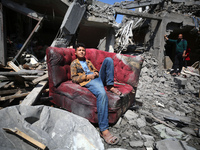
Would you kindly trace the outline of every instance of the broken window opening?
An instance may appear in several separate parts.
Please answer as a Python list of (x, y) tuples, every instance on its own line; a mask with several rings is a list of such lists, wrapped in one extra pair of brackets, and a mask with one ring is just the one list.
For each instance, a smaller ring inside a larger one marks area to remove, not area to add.
[(119, 23), (121, 23), (123, 19), (124, 15), (117, 14), (116, 18), (116, 22)]

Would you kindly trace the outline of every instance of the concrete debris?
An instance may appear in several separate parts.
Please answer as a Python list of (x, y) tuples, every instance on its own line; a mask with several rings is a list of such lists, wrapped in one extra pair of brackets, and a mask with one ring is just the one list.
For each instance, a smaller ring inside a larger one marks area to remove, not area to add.
[[(0, 109), (13, 105), (24, 104), (23, 99), (30, 105), (45, 105), (58, 107), (50, 102), (48, 85), (46, 80), (48, 80), (47, 67), (45, 60), (45, 54), (47, 46), (68, 47), (73, 48), (77, 42), (84, 43), (89, 48), (97, 48), (104, 51), (121, 53), (136, 56), (128, 59), (122, 55), (116, 55), (125, 65), (133, 59), (140, 61), (141, 55), (145, 60), (141, 72), (137, 89), (134, 89), (135, 94), (135, 106), (133, 106), (108, 130), (120, 136), (120, 142), (115, 146), (108, 145), (104, 141), (105, 149), (135, 149), (145, 149), (149, 150), (156, 149), (160, 150), (183, 149), (199, 149), (200, 125), (200, 104), (199, 100), (200, 94), (200, 76), (199, 72), (200, 48), (200, 2), (197, 0), (146, 0), (124, 1), (112, 5), (94, 0), (44, 0), (45, 6), (42, 2), (19, 0), (14, 0), (15, 2), (8, 0), (2, 0), (0, 3), (0, 26), (2, 30), (0, 33), (0, 55)], [(179, 33), (183, 33), (184, 37), (188, 42), (188, 46), (191, 48), (190, 59), (187, 68), (183, 68), (180, 76), (174, 78), (170, 73), (174, 61), (175, 51), (175, 46), (164, 40), (164, 35), (168, 35), (172, 39), (176, 39)], [(84, 138), (81, 145), (87, 144), (88, 142), (83, 135), (77, 135), (75, 140), (79, 141)], [(116, 22), (117, 15), (124, 15), (120, 24)], [(133, 62), (130, 67), (138, 67)], [(25, 107), (20, 105), (20, 108)], [(98, 141), (101, 146), (101, 141)], [(61, 141), (58, 142), (65, 144)]]
[(139, 115), (134, 112), (130, 110), (128, 110), (124, 115), (124, 116), (128, 121), (136, 119), (138, 116)]
[(171, 129), (163, 125), (157, 125), (153, 127), (156, 128), (160, 133), (160, 137), (164, 139), (167, 138), (172, 138), (173, 137), (178, 139), (182, 139), (184, 135), (184, 133), (180, 131), (176, 130), (174, 131)]
[[(156, 144), (164, 138), (170, 138), (172, 137), (186, 142), (186, 145), (197, 150), (200, 146), (198, 141), (199, 139), (198, 134), (199, 130), (194, 130), (195, 128), (199, 128), (199, 119), (200, 113), (198, 108), (200, 107), (199, 99), (196, 95), (199, 93), (199, 89), (196, 87), (200, 78), (197, 76), (192, 76), (185, 78), (182, 74), (180, 78), (187, 79), (187, 83), (184, 90), (185, 95), (179, 94), (178, 89), (179, 88), (178, 84), (174, 81), (174, 77), (169, 74), (166, 69), (160, 70), (157, 60), (152, 53), (146, 52), (141, 55), (145, 58), (145, 62), (143, 64), (138, 85), (136, 92), (136, 104), (140, 104), (138, 110), (127, 111), (124, 116), (120, 119), (121, 123), (117, 122), (118, 126), (114, 126), (109, 130), (113, 130), (120, 135), (122, 141), (117, 147), (125, 148), (130, 149), (131, 145), (140, 143), (140, 147), (143, 144), (142, 148), (151, 149), (159, 148)], [(188, 82), (195, 89), (193, 92), (189, 89)], [(156, 100), (165, 107), (158, 106), (156, 105)], [(111, 147), (105, 143), (104, 143), (106, 148)], [(161, 124), (162, 120), (166, 125)], [(153, 127), (158, 127), (159, 131)], [(168, 145), (173, 146), (173, 142)], [(131, 135), (127, 134), (127, 129), (130, 134)], [(139, 147), (131, 147), (132, 148), (141, 148)], [(160, 119), (159, 121), (155, 119), (154, 118)], [(164, 149), (162, 146), (160, 150)], [(174, 143), (174, 147), (177, 145)], [(168, 149), (174, 149), (169, 147)], [(143, 123), (138, 123), (141, 121)]]

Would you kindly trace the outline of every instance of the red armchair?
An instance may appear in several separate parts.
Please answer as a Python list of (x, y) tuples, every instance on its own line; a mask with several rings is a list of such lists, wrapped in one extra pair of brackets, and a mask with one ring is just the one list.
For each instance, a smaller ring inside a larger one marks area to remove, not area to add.
[[(76, 58), (74, 49), (50, 47), (46, 49), (48, 69), (49, 79), (49, 96), (53, 97), (52, 102), (61, 107), (73, 113), (88, 119), (91, 123), (98, 123), (97, 113), (96, 102), (96, 97), (86, 88), (72, 82), (70, 76), (70, 65), (72, 61)], [(99, 71), (103, 61), (107, 57), (111, 57), (114, 62), (114, 79), (116, 83), (115, 86), (122, 92), (124, 96), (120, 98), (120, 97), (112, 93), (107, 91), (107, 93), (109, 100), (109, 123), (115, 123), (118, 119), (134, 102), (135, 93), (143, 60), (140, 56), (127, 56), (114, 53), (111, 53), (94, 49), (86, 49), (86, 58), (91, 61)]]

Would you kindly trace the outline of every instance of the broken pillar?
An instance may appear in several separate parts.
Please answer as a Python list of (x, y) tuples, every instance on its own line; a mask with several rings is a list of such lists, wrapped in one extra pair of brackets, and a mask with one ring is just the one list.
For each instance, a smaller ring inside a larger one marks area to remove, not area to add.
[(5, 67), (6, 63), (6, 41), (5, 32), (4, 23), (3, 10), (3, 6), (1, 2), (0, 4), (0, 31), (1, 29), (0, 34), (0, 65), (4, 65)]
[[(64, 18), (60, 28), (60, 35), (58, 35), (57, 39), (53, 42), (51, 46), (61, 47), (65, 47), (69, 46), (70, 43), (72, 38), (75, 34), (80, 23), (84, 14), (86, 9), (85, 5), (82, 5), (78, 2), (74, 1), (70, 6), (67, 11)], [(62, 44), (59, 44), (60, 43)]]

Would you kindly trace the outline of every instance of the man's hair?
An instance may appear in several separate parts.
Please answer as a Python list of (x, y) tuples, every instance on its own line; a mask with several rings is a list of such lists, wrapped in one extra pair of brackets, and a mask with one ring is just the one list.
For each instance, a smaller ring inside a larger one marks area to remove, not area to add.
[(82, 47), (86, 49), (86, 48), (85, 44), (81, 43), (79, 43), (75, 45), (75, 50), (77, 50), (77, 48)]

